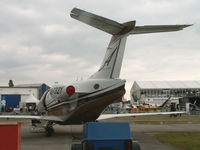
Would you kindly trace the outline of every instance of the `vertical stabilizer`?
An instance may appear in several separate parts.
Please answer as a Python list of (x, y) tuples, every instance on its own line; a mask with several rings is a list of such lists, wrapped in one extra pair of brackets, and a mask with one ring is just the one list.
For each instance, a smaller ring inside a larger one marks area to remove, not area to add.
[(107, 49), (104, 59), (99, 70), (93, 75), (89, 78), (117, 78), (119, 77), (122, 63), (122, 61), (124, 53), (127, 36), (128, 35), (123, 35), (125, 36), (112, 36), (112, 38)]
[(71, 17), (103, 31), (108, 33), (112, 35), (112, 37), (106, 52), (106, 54), (99, 70), (93, 75), (89, 78), (119, 78), (124, 52), (126, 40), (129, 32), (131, 32), (135, 26), (135, 21), (133, 21), (127, 22), (122, 24), (117, 22), (97, 15), (81, 10), (77, 8), (74, 8), (71, 12)]

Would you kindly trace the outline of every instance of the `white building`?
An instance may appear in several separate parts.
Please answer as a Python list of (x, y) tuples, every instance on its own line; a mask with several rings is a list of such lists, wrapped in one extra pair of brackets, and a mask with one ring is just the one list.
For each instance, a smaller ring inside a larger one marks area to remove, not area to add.
[(164, 101), (170, 96), (172, 101), (177, 102), (179, 98), (188, 95), (200, 96), (200, 81), (135, 81), (131, 89), (130, 93), (131, 97), (131, 101), (134, 102), (138, 101), (140, 103), (147, 103), (160, 104)]
[(26, 102), (24, 101), (31, 95), (33, 95), (35, 98), (40, 99), (45, 91), (50, 88), (49, 87), (49, 86), (45, 84), (41, 83), (42, 84), (29, 84), (17, 85), (13, 87), (4, 86), (0, 86), (0, 103), (3, 99), (6, 103), (6, 107), (19, 108), (17, 107), (23, 106), (21, 105)]

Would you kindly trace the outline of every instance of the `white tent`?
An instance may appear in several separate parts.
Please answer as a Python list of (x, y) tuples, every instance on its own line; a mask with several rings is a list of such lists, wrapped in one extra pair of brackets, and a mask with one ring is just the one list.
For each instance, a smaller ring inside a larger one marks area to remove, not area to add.
[(33, 103), (38, 104), (39, 102), (39, 100), (32, 95), (34, 94), (30, 94), (29, 96), (25, 101), (26, 105), (28, 103)]

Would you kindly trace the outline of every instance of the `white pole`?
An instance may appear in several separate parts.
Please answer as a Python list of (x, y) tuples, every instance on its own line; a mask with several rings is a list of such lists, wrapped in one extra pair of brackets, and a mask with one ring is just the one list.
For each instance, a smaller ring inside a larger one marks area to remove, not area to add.
[(186, 113), (189, 114), (190, 114), (190, 103), (186, 103)]

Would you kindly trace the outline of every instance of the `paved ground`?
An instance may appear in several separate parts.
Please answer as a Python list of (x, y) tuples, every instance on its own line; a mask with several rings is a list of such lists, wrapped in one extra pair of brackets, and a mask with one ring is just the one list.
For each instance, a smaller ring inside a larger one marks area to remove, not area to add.
[[(70, 150), (71, 142), (74, 141), (79, 141), (82, 137), (82, 127), (81, 125), (77, 126), (54, 126), (55, 132), (53, 136), (51, 137), (45, 137), (44, 134), (43, 129), (34, 129), (34, 131), (30, 125), (23, 125), (22, 130), (22, 150), (40, 150)], [(147, 133), (168, 132), (200, 132), (200, 124), (197, 125), (193, 124), (170, 125), (144, 125), (132, 124), (131, 126), (132, 132), (134, 139), (140, 142), (142, 149), (143, 150), (150, 150), (148, 149), (157, 150), (179, 150), (169, 145), (163, 144), (154, 139), (150, 138)]]

